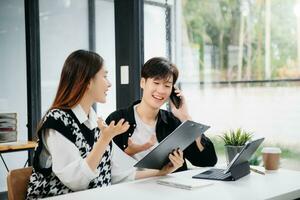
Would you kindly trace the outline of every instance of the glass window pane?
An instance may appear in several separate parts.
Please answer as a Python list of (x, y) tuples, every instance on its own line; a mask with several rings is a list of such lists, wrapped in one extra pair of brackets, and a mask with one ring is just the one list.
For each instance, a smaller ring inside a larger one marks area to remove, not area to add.
[(72, 52), (78, 49), (88, 49), (88, 9), (87, 0), (68, 0), (64, 1), (56, 0), (42, 0), (39, 2), (40, 6), (40, 21), (41, 67), (41, 85), (42, 107), (42, 115), (50, 107), (54, 99), (58, 84), (62, 67), (67, 56)]
[[(0, 3), (0, 92), (0, 112), (17, 112), (17, 129), (18, 133), (17, 138), (19, 140), (27, 140), (27, 89), (26, 66), (25, 28), (24, 1), (12, 0), (2, 0)], [(17, 152), (19, 153), (2, 154), (9, 168), (11, 169), (23, 167), (24, 162), (27, 158), (27, 152)], [(6, 190), (6, 170), (1, 160), (0, 163), (0, 192)]]
[(97, 113), (105, 119), (111, 112), (115, 111), (116, 107), (116, 89), (115, 64), (116, 66), (115, 59), (115, 34), (114, 11), (114, 2), (105, 0), (95, 0), (96, 6), (96, 52), (102, 56), (105, 61), (105, 65), (108, 71), (108, 78), (112, 85), (108, 93), (107, 98), (107, 102), (104, 104), (97, 104)]
[(195, 1), (182, 1), (184, 18), (183, 21), (184, 31), (183, 46), (186, 50), (185, 55), (189, 56), (194, 54), (194, 69), (199, 71), (194, 79), (207, 82), (216, 81), (262, 80), (267, 79), (300, 78), (300, 26), (299, 11), (297, 9), (297, 0), (290, 0), (286, 2), (279, 0), (253, 1), (246, 1), (224, 2), (215, 0), (213, 1)]
[[(282, 146), (284, 152), (282, 166), (289, 168), (299, 169), (300, 146), (298, 130), (300, 126), (298, 122), (300, 110), (299, 103), (300, 97), (299, 93), (300, 85), (300, 57), (300, 28), (298, 4), (296, 0), (283, 1), (279, 0), (251, 1), (181, 0), (182, 17), (181, 42), (182, 56), (181, 83), (189, 105), (197, 105), (197, 109), (190, 110), (193, 119), (211, 125), (211, 129), (206, 133), (210, 136), (215, 136), (231, 129), (241, 128), (254, 133), (254, 137), (266, 137), (266, 144)], [(217, 149), (224, 149), (223, 145), (216, 139)], [(295, 81), (286, 81), (291, 79)], [(275, 81), (279, 79), (283, 81)]]
[(145, 61), (153, 57), (159, 56), (160, 57), (168, 57), (167, 52), (166, 31), (166, 18), (165, 7), (161, 6), (153, 5), (149, 5), (145, 3), (144, 8), (144, 55)]

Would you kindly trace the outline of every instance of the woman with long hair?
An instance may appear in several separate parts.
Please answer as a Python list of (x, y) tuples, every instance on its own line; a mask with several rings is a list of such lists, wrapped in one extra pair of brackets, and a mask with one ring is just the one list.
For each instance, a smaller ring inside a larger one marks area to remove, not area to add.
[(130, 163), (130, 158), (111, 141), (114, 137), (126, 131), (129, 127), (129, 123), (122, 119), (116, 122), (112, 120), (107, 126), (102, 119), (98, 119), (97, 115), (91, 106), (97, 102), (102, 103), (106, 103), (106, 93), (111, 85), (107, 78), (107, 74), (102, 57), (93, 52), (82, 50), (77, 50), (69, 55), (65, 62), (63, 67), (57, 92), (54, 101), (52, 105), (43, 118), (38, 129), (38, 145), (35, 151), (33, 165), (33, 172), (31, 176), (27, 192), (27, 199), (34, 199), (58, 195), (86, 189), (107, 186), (113, 183), (155, 176), (165, 175), (174, 171), (183, 165), (183, 154), (181, 150), (174, 151), (169, 156), (170, 162), (160, 170), (154, 170), (136, 171)]

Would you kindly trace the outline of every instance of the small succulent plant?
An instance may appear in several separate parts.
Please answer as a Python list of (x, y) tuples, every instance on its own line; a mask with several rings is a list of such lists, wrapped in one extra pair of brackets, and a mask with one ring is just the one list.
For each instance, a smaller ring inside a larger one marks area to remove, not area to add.
[(241, 129), (241, 128), (236, 129), (238, 130), (231, 130), (224, 133), (221, 137), (225, 144), (226, 145), (237, 146), (241, 146), (245, 145), (246, 142), (252, 139), (252, 133), (246, 131)]

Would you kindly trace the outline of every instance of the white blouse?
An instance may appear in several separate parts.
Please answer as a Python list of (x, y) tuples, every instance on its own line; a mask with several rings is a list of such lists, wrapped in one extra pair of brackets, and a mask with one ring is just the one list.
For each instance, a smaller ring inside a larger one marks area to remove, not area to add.
[[(45, 149), (41, 152), (40, 161), (42, 167), (50, 167), (52, 164), (52, 170), (62, 183), (74, 191), (87, 189), (90, 181), (98, 176), (99, 172), (98, 170), (92, 171), (88, 165), (85, 159), (82, 158), (78, 149), (74, 144), (57, 131), (52, 129), (47, 129), (42, 139)], [(120, 182), (134, 180), (136, 171), (136, 169), (132, 166), (137, 162), (121, 150), (114, 142), (112, 145), (112, 158), (111, 162), (112, 166), (112, 184), (118, 183)], [(72, 110), (80, 123), (92, 130), (98, 126), (97, 122), (98, 118), (94, 110), (91, 108), (88, 117), (85, 113), (81, 106), (77, 104)]]

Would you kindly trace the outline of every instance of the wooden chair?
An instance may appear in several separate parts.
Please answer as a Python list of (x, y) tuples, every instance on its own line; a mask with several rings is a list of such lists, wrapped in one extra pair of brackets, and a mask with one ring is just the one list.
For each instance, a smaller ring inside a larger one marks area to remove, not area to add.
[(26, 196), (28, 184), (32, 173), (32, 167), (29, 167), (25, 168), (17, 169), (9, 171), (7, 178), (8, 198), (10, 200), (24, 200)]

